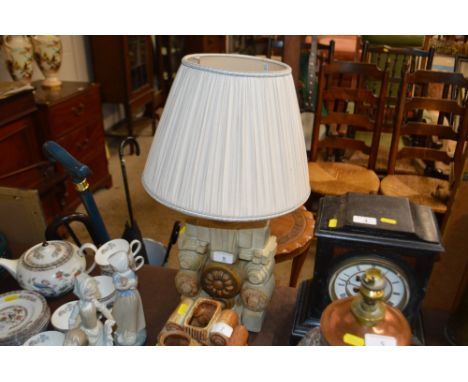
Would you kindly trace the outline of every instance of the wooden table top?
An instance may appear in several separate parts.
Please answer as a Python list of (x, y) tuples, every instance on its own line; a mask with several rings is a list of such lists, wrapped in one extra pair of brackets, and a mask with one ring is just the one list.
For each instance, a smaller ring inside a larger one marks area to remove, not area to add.
[[(180, 301), (180, 296), (176, 290), (174, 278), (178, 270), (146, 265), (137, 272), (139, 284), (138, 288), (142, 299), (146, 323), (147, 333), (146, 345), (155, 345), (157, 338), (165, 323)], [(277, 287), (274, 292), (260, 333), (250, 333), (248, 344), (255, 346), (288, 345), (291, 332), (297, 289), (289, 287)], [(20, 289), (17, 283), (6, 271), (0, 278), (0, 293)], [(47, 300), (52, 314), (61, 304), (78, 299), (71, 291), (70, 292), (58, 298)], [(54, 330), (51, 324), (49, 330)]]
[(276, 261), (283, 261), (294, 257), (302, 252), (310, 244), (313, 237), (315, 222), (312, 213), (306, 210), (305, 206), (301, 206), (300, 208), (288, 214), (271, 220), (271, 235), (276, 236), (278, 245), (276, 255)]

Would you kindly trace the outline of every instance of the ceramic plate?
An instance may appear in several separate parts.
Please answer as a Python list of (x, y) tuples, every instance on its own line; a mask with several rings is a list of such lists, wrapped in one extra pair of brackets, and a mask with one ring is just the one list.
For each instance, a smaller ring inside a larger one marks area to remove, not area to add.
[[(54, 311), (51, 318), (51, 322), (54, 328), (59, 331), (64, 332), (69, 330), (69, 319), (72, 311), (74, 307), (79, 301), (72, 301), (62, 305)], [(78, 321), (80, 318), (78, 315)]]
[(65, 334), (58, 331), (48, 331), (40, 333), (33, 336), (27, 340), (24, 344), (24, 346), (62, 346), (64, 342)]
[(0, 295), (0, 345), (21, 345), (26, 339), (42, 330), (47, 326), (50, 316), (50, 310), (44, 297), (37, 293), (32, 291), (19, 290), (6, 293)]

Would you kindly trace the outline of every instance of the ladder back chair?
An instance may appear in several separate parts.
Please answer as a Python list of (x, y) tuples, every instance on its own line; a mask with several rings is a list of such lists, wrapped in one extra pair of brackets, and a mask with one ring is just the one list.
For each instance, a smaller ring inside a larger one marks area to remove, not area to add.
[(389, 73), (389, 82), (385, 105), (385, 111), (384, 120), (382, 128), (384, 132), (392, 132), (394, 124), (396, 106), (398, 102), (399, 92), (404, 75), (407, 71), (414, 72), (417, 70), (431, 70), (434, 56), (434, 47), (428, 50), (412, 47), (393, 47), (386, 45), (374, 45), (366, 41), (363, 46), (361, 57), (361, 62), (372, 63), (385, 70)]
[[(311, 188), (313, 193), (324, 195), (339, 195), (349, 192), (377, 193), (379, 188), (379, 179), (374, 171), (379, 143), (388, 74), (372, 64), (349, 62), (334, 62), (322, 66), (319, 77), (319, 85), (310, 156), (309, 169), (309, 176)], [(360, 151), (368, 156), (367, 166), (360, 166), (342, 162), (342, 153)], [(354, 128), (362, 129), (372, 133), (372, 138), (370, 144), (344, 134), (339, 135), (343, 127), (346, 133)], [(381, 85), (378, 94), (374, 94), (367, 86), (369, 81), (379, 81)], [(325, 151), (325, 157), (318, 156)]]
[(323, 63), (331, 63), (334, 59), (334, 48), (335, 44), (332, 39), (327, 45), (318, 43), (318, 36), (311, 36), (311, 43), (304, 42), (301, 47), (300, 64), (300, 85), (298, 95), (302, 123), (307, 150), (307, 155), (310, 155), (310, 151), (313, 127), (313, 123), (316, 104), (318, 85), (318, 74)]
[[(438, 161), (452, 166), (455, 179), (460, 170), (462, 154), (467, 137), (468, 125), (468, 110), (466, 97), (462, 97), (468, 88), (468, 80), (459, 73), (455, 73), (432, 71), (417, 71), (405, 75), (402, 86), (395, 127), (392, 140), (388, 165), (388, 175), (381, 182), (381, 193), (385, 195), (405, 197), (416, 203), (430, 206), (434, 212), (444, 214), (447, 208), (446, 202), (450, 192), (450, 184), (448, 180), (422, 175), (399, 174), (397, 170), (397, 162), (406, 159), (423, 161), (427, 163)], [(425, 146), (399, 147), (400, 138), (404, 136), (418, 136), (439, 139), (443, 144), (438, 147)], [(418, 87), (426, 87), (436, 84), (443, 87), (437, 99), (432, 91), (431, 96), (413, 95)], [(414, 120), (411, 116), (424, 112), (432, 112), (432, 118)]]
[[(361, 62), (371, 63), (375, 64), (381, 69), (387, 71), (389, 76), (388, 83), (388, 88), (386, 96), (382, 128), (382, 132), (377, 160), (376, 171), (379, 174), (386, 175), (392, 134), (395, 123), (396, 113), (396, 107), (398, 103), (400, 90), (403, 78), (407, 71), (412, 72), (422, 69), (431, 70), (433, 61), (434, 49), (425, 50), (417, 47), (394, 47), (387, 45), (373, 44), (367, 41), (363, 44), (361, 56)], [(398, 164), (400, 171), (410, 174), (417, 174), (419, 169), (413, 165), (408, 161), (403, 161)], [(363, 158), (359, 156), (355, 156), (348, 162), (356, 164), (363, 164)], [(377, 93), (379, 85), (378, 81), (370, 84)], [(415, 137), (409, 137), (407, 144), (412, 146), (415, 142)], [(359, 131), (358, 135), (365, 137), (367, 133)], [(418, 89), (423, 92), (427, 92), (427, 89)], [(421, 118), (420, 114), (414, 118)]]

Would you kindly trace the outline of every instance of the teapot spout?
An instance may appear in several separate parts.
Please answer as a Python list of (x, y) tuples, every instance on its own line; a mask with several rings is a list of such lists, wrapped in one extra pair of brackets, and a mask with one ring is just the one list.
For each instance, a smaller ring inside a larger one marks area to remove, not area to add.
[(0, 259), (0, 267), (2, 267), (8, 271), (16, 280), (17, 277), (17, 271), (19, 260), (12, 260), (1, 258)]

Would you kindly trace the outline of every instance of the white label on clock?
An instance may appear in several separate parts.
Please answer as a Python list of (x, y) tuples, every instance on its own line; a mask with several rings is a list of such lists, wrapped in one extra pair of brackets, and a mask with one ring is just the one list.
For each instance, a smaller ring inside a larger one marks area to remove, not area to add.
[(353, 218), (353, 222), (356, 223), (371, 225), (377, 225), (377, 219), (373, 217), (369, 217), (354, 215)]
[(222, 263), (227, 264), (232, 264), (235, 262), (235, 258), (234, 254), (222, 251), (213, 251), (212, 254), (212, 260)]
[(380, 335), (366, 333), (364, 338), (365, 342), (365, 346), (396, 346), (397, 342), (395, 337)]

